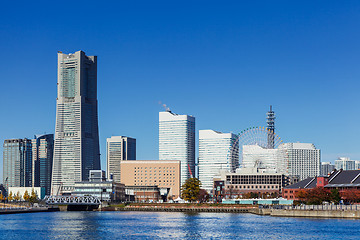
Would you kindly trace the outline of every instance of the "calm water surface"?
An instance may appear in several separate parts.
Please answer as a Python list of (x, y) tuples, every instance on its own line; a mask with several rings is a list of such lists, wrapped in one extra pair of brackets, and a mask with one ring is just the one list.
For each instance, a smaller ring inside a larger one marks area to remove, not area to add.
[(201, 213), (195, 214), (147, 212), (56, 212), (52, 213), (41, 213), (0, 215), (0, 239), (120, 239), (328, 239), (332, 240), (339, 239), (360, 239), (360, 220), (324, 219), (286, 218), (263, 216), (248, 214)]

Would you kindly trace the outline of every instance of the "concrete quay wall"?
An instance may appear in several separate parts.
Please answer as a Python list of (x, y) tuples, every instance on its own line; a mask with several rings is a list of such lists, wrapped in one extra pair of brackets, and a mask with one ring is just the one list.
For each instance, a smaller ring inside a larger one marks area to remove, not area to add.
[(223, 212), (234, 213), (249, 213), (249, 209), (247, 208), (226, 208), (216, 207), (218, 208), (213, 207), (201, 208), (191, 207), (187, 208), (183, 207), (152, 207), (145, 206), (141, 207), (122, 207), (124, 208), (118, 207), (114, 209), (117, 211), (151, 211), (172, 212), (220, 212), (225, 213)]
[(354, 218), (359, 219), (360, 217), (360, 211), (356, 210), (344, 210), (346, 211), (338, 210), (289, 210), (275, 209), (271, 209), (270, 215), (272, 216), (281, 217), (296, 217), (317, 218)]

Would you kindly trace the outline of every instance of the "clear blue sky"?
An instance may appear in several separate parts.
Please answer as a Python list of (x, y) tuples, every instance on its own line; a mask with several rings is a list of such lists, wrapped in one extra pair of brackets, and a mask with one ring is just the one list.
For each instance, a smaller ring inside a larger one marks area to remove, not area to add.
[[(195, 115), (197, 129), (212, 129), (225, 132), (239, 132), (249, 126), (265, 126), (265, 114), (271, 103), (277, 115), (276, 131), (285, 142), (311, 142), (322, 150), (322, 161), (332, 161), (341, 156), (348, 156), (354, 159), (360, 159), (359, 99), (360, 81), (360, 1), (112, 1), (42, 1), (4, 1), (1, 6), (0, 23), (0, 111), (0, 143), (9, 138), (31, 138), (34, 134), (54, 132), (55, 122), (57, 70), (57, 50), (68, 54), (82, 49), (88, 55), (98, 55), (98, 91), (100, 139), (102, 158), (102, 168), (105, 169), (106, 139), (112, 135), (123, 135), (137, 138), (137, 159), (158, 159), (158, 112), (162, 110), (159, 101), (167, 104), (175, 113)], [(2, 180), (2, 160), (0, 166), (0, 183)]]

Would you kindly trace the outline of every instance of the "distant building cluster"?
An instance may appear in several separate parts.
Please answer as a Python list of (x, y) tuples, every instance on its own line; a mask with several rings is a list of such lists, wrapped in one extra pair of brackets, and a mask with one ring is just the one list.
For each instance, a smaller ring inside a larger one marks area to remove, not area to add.
[(223, 198), (237, 198), (245, 194), (254, 193), (262, 195), (281, 194), (286, 187), (299, 181), (302, 187), (303, 180), (332, 174), (334, 169), (351, 170), (359, 169), (360, 162), (344, 157), (339, 158), (335, 163), (321, 162), (320, 150), (311, 143), (284, 143), (275, 132), (275, 113), (271, 107), (267, 114), (267, 126), (247, 129), (238, 134), (232, 133), (224, 133), (210, 129), (198, 131), (198, 159), (196, 159), (196, 125), (194, 116), (177, 114), (167, 109), (159, 114), (159, 160), (136, 160), (136, 139), (124, 136), (112, 136), (106, 139), (106, 172), (101, 170), (100, 161), (98, 118), (97, 83), (97, 56), (87, 56), (82, 50), (71, 54), (58, 53), (58, 68), (55, 134), (36, 135), (33, 139), (8, 139), (4, 140), (3, 163), (3, 185), (0, 189), (1, 193), (12, 191), (22, 192), (30, 188), (35, 189), (41, 195), (57, 195), (96, 196), (103, 201), (165, 201), (181, 198), (181, 187), (188, 178), (197, 177), (202, 183), (201, 187), (207, 191), (213, 199), (219, 200)]

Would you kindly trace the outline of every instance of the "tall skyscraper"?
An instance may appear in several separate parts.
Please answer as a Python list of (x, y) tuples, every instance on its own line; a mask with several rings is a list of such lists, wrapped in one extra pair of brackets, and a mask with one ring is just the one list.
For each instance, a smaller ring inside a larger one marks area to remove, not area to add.
[(279, 149), (285, 150), (288, 156), (289, 166), (289, 175), (294, 176), (299, 176), (300, 180), (305, 179), (309, 177), (320, 176), (320, 150), (315, 148), (315, 145), (310, 143), (285, 143), (281, 145), (280, 144)]
[(190, 177), (195, 174), (195, 117), (186, 115), (178, 115), (169, 111), (161, 112), (159, 114), (159, 160), (180, 160), (181, 164), (181, 185)]
[(131, 160), (136, 160), (136, 139), (128, 137), (120, 136), (112, 136), (111, 138), (107, 138), (107, 178), (111, 180), (111, 174), (114, 181), (120, 183), (121, 177), (121, 169), (120, 165), (122, 161)]
[(32, 166), (32, 187), (45, 187), (45, 194), (48, 195), (50, 194), (51, 186), (51, 180), (53, 160), (54, 136), (53, 134), (46, 134), (42, 135), (36, 135), (34, 140), (32, 138), (32, 161), (33, 159)]
[(4, 185), (8, 190), (8, 187), (32, 187), (32, 145), (30, 139), (24, 138), (26, 139), (8, 139), (4, 141), (3, 150), (3, 181)]
[(100, 170), (100, 158), (98, 128), (97, 95), (97, 56), (86, 56), (82, 50), (71, 54), (58, 53), (58, 90), (55, 133), (53, 170), (51, 194), (70, 194), (74, 187), (75, 182), (83, 181), (87, 181), (90, 170)]
[(202, 188), (206, 190), (210, 193), (213, 189), (213, 177), (220, 175), (220, 170), (230, 171), (234, 172), (239, 165), (239, 143), (235, 134), (229, 133), (223, 133), (211, 130), (200, 130), (199, 133), (199, 179), (202, 184)]

